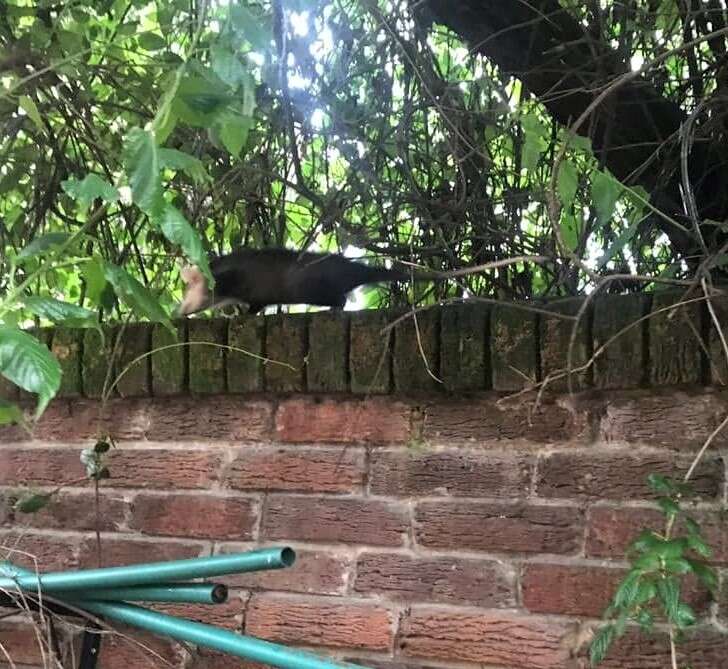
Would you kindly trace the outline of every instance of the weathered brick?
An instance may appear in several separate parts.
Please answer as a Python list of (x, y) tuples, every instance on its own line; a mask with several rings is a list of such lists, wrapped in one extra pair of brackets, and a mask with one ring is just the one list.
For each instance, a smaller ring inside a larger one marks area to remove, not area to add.
[[(600, 425), (600, 435), (604, 441), (666, 447), (671, 449), (698, 450), (724, 419), (728, 395), (724, 392), (694, 390), (690, 391), (652, 389), (648, 391), (623, 391), (609, 399), (603, 406), (603, 414)], [(728, 444), (728, 430), (722, 430), (712, 441), (715, 448), (725, 448)]]
[[(266, 590), (328, 595), (342, 595), (346, 591), (348, 576), (352, 566), (352, 560), (348, 556), (327, 551), (296, 550), (296, 561), (290, 568), (235, 574), (215, 579), (232, 587), (254, 590)], [(221, 553), (241, 552), (254, 549), (251, 545), (224, 544), (219, 549)]]
[(375, 310), (363, 310), (351, 314), (349, 364), (352, 392), (359, 394), (380, 394), (389, 392), (392, 381), (392, 354), (393, 330), (382, 332), (392, 318), (387, 312)]
[(150, 608), (164, 614), (186, 619), (230, 630), (240, 630), (242, 623), (244, 606), (239, 593), (229, 593), (228, 601), (212, 606), (208, 604), (171, 604), (167, 603), (150, 605)]
[(307, 314), (287, 314), (267, 317), (266, 353), (269, 360), (264, 367), (265, 389), (271, 392), (285, 393), (292, 392), (300, 392), (306, 390), (306, 375), (307, 337), (308, 318)]
[(307, 369), (307, 387), (310, 392), (346, 392), (348, 388), (348, 378), (349, 320), (347, 314), (333, 311), (315, 313), (310, 315), (308, 364)]
[[(651, 529), (660, 533), (664, 533), (665, 521), (664, 517), (657, 509), (645, 508), (626, 508), (592, 507), (588, 514), (588, 528), (586, 550), (587, 556), (620, 558), (624, 556), (630, 543), (635, 540), (643, 529)], [(687, 508), (688, 513), (700, 524), (705, 541), (712, 548), (711, 562), (718, 564), (728, 564), (728, 526), (721, 511), (695, 511)], [(674, 531), (679, 535), (685, 531), (679, 520)]]
[(415, 509), (415, 536), (418, 543), (424, 547), (449, 549), (455, 546), (463, 550), (477, 550), (491, 552), (510, 552), (572, 554), (580, 550), (583, 522), (580, 511), (574, 508), (517, 504), (450, 502), (420, 502)]
[(301, 497), (287, 496), (271, 496), (267, 502), (260, 534), (267, 540), (295, 540), (315, 542), (364, 544), (386, 546), (402, 546), (408, 526), (406, 506), (370, 499)]
[(207, 398), (182, 398), (155, 400), (147, 404), (149, 423), (145, 433), (146, 438), (153, 441), (176, 441), (209, 440), (240, 441), (258, 441), (267, 437), (272, 421), (272, 407), (268, 402), (253, 401), (241, 396), (216, 396)]
[(154, 352), (151, 357), (152, 381), (153, 395), (158, 396), (179, 395), (186, 389), (187, 363), (189, 356), (189, 347), (184, 345), (187, 341), (187, 321), (183, 320), (174, 322), (175, 328), (174, 333), (162, 324), (154, 324), (152, 331), (152, 340), (151, 345)]
[(16, 401), (19, 397), (19, 390), (17, 386), (0, 374), (0, 400), (12, 402)]
[(116, 360), (116, 389), (121, 397), (145, 397), (150, 395), (151, 387), (151, 361), (148, 355), (140, 359), (137, 359), (151, 350), (152, 323), (131, 323), (118, 332), (119, 340), (118, 356)]
[(393, 367), (395, 389), (399, 392), (409, 394), (417, 394), (425, 392), (436, 392), (444, 390), (439, 378), (439, 346), (440, 312), (436, 309), (430, 309), (407, 318), (395, 327)]
[(253, 597), (247, 609), (245, 623), (245, 633), (280, 643), (377, 650), (389, 650), (393, 640), (393, 613), (378, 605), (348, 600), (337, 601), (296, 598), (292, 596), (275, 596), (259, 595)]
[(441, 401), (427, 406), (424, 427), (424, 438), (429, 442), (447, 445), (472, 442), (522, 441), (526, 442), (547, 443), (566, 441), (574, 437), (583, 430), (583, 421), (586, 417), (577, 415), (545, 398), (538, 409), (534, 411), (532, 398), (521, 402), (510, 402), (499, 405), (496, 396), (488, 395), (482, 399), (471, 401)]
[(137, 628), (115, 624), (114, 628), (119, 634), (105, 634), (101, 646), (98, 661), (98, 666), (104, 669), (157, 669), (161, 666), (178, 667), (184, 656), (184, 652), (181, 646), (167, 638), (163, 638), (141, 631)]
[(561, 642), (569, 630), (568, 624), (535, 617), (503, 612), (461, 612), (423, 607), (414, 607), (404, 621), (398, 639), (400, 652), (405, 656), (426, 658), (429, 662), (437, 660), (471, 662), (483, 666), (495, 666), (516, 669), (565, 669), (570, 650)]
[(226, 366), (227, 350), (226, 352), (228, 319), (192, 319), (188, 322), (189, 360), (189, 388), (192, 393), (201, 395), (223, 393), (226, 389)]
[[(524, 566), (521, 588), (524, 608), (536, 613), (582, 616), (597, 618), (602, 616), (626, 573), (625, 569), (611, 567), (551, 564), (529, 564)], [(695, 579), (691, 579), (680, 595), (699, 613), (705, 613), (711, 599), (708, 591), (698, 586)]]
[(140, 449), (122, 448), (112, 450), (108, 459), (108, 466), (112, 477), (103, 484), (115, 487), (150, 488), (162, 489), (205, 488), (218, 479), (222, 461), (222, 451), (148, 449)]
[(358, 557), (354, 592), (409, 601), (425, 601), (454, 604), (469, 604), (491, 608), (515, 606), (515, 579), (512, 570), (494, 561), (460, 559), (456, 558), (416, 558), (390, 553), (364, 553)]
[(80, 461), (80, 449), (40, 448), (18, 448), (2, 447), (0, 451), (0, 484), (7, 485), (44, 485), (49, 486), (67, 484), (83, 479), (85, 472), (84, 468)]
[(19, 529), (0, 532), (0, 559), (10, 561), (19, 566), (35, 571), (44, 572), (66, 570), (77, 568), (78, 564), (77, 555), (81, 539), (81, 535), (48, 535), (39, 531), (31, 531), (24, 529)]
[(685, 290), (657, 290), (653, 297), (651, 313), (653, 314), (649, 320), (649, 346), (650, 382), (656, 386), (699, 383), (701, 379), (701, 350), (698, 336), (701, 332), (702, 304), (695, 302), (664, 311), (662, 310), (682, 302)]
[[(672, 666), (669, 639), (664, 631), (652, 631), (644, 634), (636, 630), (629, 630), (625, 636), (615, 641), (606, 657), (599, 666), (604, 669), (659, 669)], [(677, 666), (693, 669), (719, 669), (725, 666), (725, 658), (728, 651), (728, 635), (714, 629), (700, 626), (693, 630), (686, 631), (682, 640), (676, 644), (677, 658)], [(577, 669), (588, 669), (590, 666), (585, 648)]]
[(76, 397), (80, 395), (83, 389), (82, 382), (81, 367), (82, 351), (81, 347), (83, 334), (82, 330), (60, 327), (54, 329), (51, 350), (61, 366), (62, 374), (58, 397)]
[(74, 530), (81, 531), (87, 530), (114, 531), (119, 529), (123, 525), (129, 505), (122, 496), (104, 493), (99, 495), (97, 508), (96, 497), (93, 491), (83, 492), (64, 492), (54, 495), (46, 506), (37, 512), (24, 514), (17, 513), (15, 519), (19, 525), (50, 529)]
[(401, 496), (418, 496), (443, 494), (456, 496), (523, 497), (529, 493), (533, 467), (533, 457), (524, 455), (508, 455), (461, 449), (442, 451), (418, 450), (401, 448), (394, 450), (376, 450), (371, 453), (369, 481), (371, 492), (378, 495)]
[(637, 322), (649, 312), (650, 296), (643, 294), (632, 295), (601, 295), (594, 300), (594, 316), (593, 331), (595, 352), (605, 345), (604, 351), (595, 358), (594, 383), (596, 387), (605, 389), (638, 387), (646, 380), (647, 372), (645, 355), (646, 351), (648, 321)]
[(405, 404), (391, 400), (377, 399), (354, 401), (317, 400), (308, 398), (294, 398), (281, 403), (276, 418), (276, 436), (280, 441), (303, 443), (355, 443), (359, 442), (374, 443), (403, 443), (408, 439), (410, 427), (410, 408)]
[[(721, 338), (713, 318), (709, 316), (707, 320), (709, 330), (708, 341), (710, 381), (713, 385), (724, 386), (728, 385), (728, 358)], [(710, 302), (724, 337), (728, 341), (728, 297), (722, 296), (711, 297)]]
[[(567, 299), (549, 304), (546, 309), (555, 314), (572, 317), (570, 320), (556, 315), (550, 316), (542, 314), (540, 320), (540, 335), (542, 376), (545, 381), (550, 376), (557, 376), (570, 370), (574, 370), (585, 364), (589, 360), (591, 353), (590, 329), (591, 309), (587, 309), (581, 316), (578, 325), (573, 318), (578, 316), (583, 303), (583, 299)], [(563, 392), (571, 388), (578, 390), (591, 385), (592, 371), (590, 368), (583, 372), (571, 374), (571, 387), (567, 376), (561, 376), (548, 383), (549, 390)], [(573, 330), (576, 325), (577, 331), (569, 361), (569, 354)]]
[(246, 448), (237, 455), (226, 472), (225, 481), (228, 486), (234, 489), (249, 490), (272, 490), (294, 492), (353, 492), (362, 489), (365, 472), (365, 455), (362, 449), (346, 446), (338, 449), (311, 448), (284, 448), (272, 447)]
[(208, 495), (198, 495), (176, 494), (167, 496), (144, 494), (139, 494), (133, 500), (130, 527), (146, 534), (187, 538), (232, 539), (252, 539), (258, 515), (257, 505), (252, 499), (223, 497)]
[(239, 393), (258, 392), (263, 390), (263, 367), (265, 332), (265, 316), (247, 316), (230, 321), (228, 333), (228, 342), (230, 346), (241, 350), (229, 350), (227, 356), (227, 380), (229, 392)]
[[(115, 343), (118, 331), (118, 327), (101, 326), (99, 330), (93, 329), (85, 329), (83, 341), (82, 374), (84, 395), (93, 398), (101, 398), (107, 379), (109, 384), (114, 381), (114, 370), (113, 370)], [(112, 374), (108, 373), (112, 365)]]
[[(544, 456), (537, 465), (536, 494), (546, 498), (587, 499), (645, 499), (654, 497), (647, 483), (647, 477), (651, 472), (675, 477), (684, 473), (690, 465), (690, 460), (670, 453), (654, 452), (637, 452), (625, 449), (614, 449), (609, 451), (567, 452), (556, 452)], [(707, 499), (722, 496), (724, 469), (721, 458), (709, 457), (698, 466), (693, 481), (695, 493)]]
[[(14, 669), (28, 665), (43, 667), (48, 665), (50, 649), (48, 643), (48, 630), (36, 623), (24, 622), (10, 622), (0, 621), (0, 667)], [(12, 665), (4, 661), (8, 658), (12, 660)], [(9, 613), (8, 609), (2, 610)]]
[(210, 552), (205, 543), (184, 541), (186, 542), (167, 540), (158, 538), (144, 539), (114, 536), (106, 536), (102, 538), (101, 553), (101, 561), (99, 562), (98, 546), (95, 537), (87, 537), (82, 541), (79, 551), (79, 568), (85, 568), (108, 567), (151, 562), (161, 562), (199, 557)]
[(186, 665), (186, 669), (268, 669), (268, 665), (265, 665), (248, 660), (233, 657), (226, 653), (219, 652), (210, 650), (203, 647), (198, 647)]
[(441, 310), (441, 351), (440, 374), (446, 390), (453, 392), (464, 392), (482, 390), (490, 387), (490, 373), (488, 367), (488, 348), (486, 344), (489, 315), (489, 306), (479, 303), (449, 305)]

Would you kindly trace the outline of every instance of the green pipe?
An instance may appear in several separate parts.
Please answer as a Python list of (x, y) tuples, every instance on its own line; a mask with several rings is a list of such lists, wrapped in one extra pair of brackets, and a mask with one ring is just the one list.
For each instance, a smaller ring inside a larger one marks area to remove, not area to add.
[(220, 651), (236, 657), (252, 660), (283, 669), (342, 669), (346, 667), (360, 669), (367, 669), (356, 665), (336, 663), (315, 655), (251, 637), (237, 634), (227, 630), (148, 610), (142, 607), (122, 603), (100, 602), (83, 600), (67, 602), (87, 611), (167, 637)]
[(12, 590), (18, 588), (37, 591), (40, 585), (43, 591), (50, 592), (124, 587), (142, 585), (153, 585), (174, 581), (272, 569), (277, 569), (291, 566), (295, 560), (295, 552), (289, 547), (264, 549), (247, 552), (174, 561), (150, 563), (119, 567), (50, 573), (40, 575), (30, 574), (25, 570), (19, 570), (9, 563), (4, 567), (0, 564), (0, 573), (11, 574), (4, 578), (0, 577), (0, 589)]
[(227, 601), (228, 596), (227, 587), (221, 584), (207, 583), (171, 583), (152, 586), (136, 586), (113, 588), (105, 588), (76, 591), (54, 591), (53, 596), (58, 599), (77, 599), (103, 601), (137, 601), (169, 603), (220, 604)]

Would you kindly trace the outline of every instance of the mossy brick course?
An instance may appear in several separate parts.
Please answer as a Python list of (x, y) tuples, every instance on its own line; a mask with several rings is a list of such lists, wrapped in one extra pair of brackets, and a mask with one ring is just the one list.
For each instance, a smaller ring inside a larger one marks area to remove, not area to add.
[(492, 370), (492, 388), (501, 391), (518, 391), (537, 382), (540, 374), (539, 365), (537, 332), (538, 318), (536, 313), (518, 307), (503, 305), (498, 305), (492, 308), (490, 318), (490, 362)]
[(228, 335), (228, 344), (232, 347), (227, 353), (227, 374), (228, 392), (235, 393), (258, 392), (263, 390), (263, 360), (265, 349), (265, 316), (247, 316), (233, 319), (229, 324)]
[(175, 329), (174, 333), (162, 324), (155, 324), (152, 331), (151, 347), (154, 352), (151, 356), (152, 384), (152, 391), (155, 396), (179, 395), (185, 390), (187, 363), (189, 352), (189, 347), (184, 345), (187, 341), (187, 321), (178, 321), (174, 323)]
[(279, 315), (268, 317), (267, 322), (266, 353), (268, 360), (264, 368), (265, 386), (266, 391), (283, 393), (294, 392), (303, 392), (306, 388), (306, 369), (308, 316), (304, 314), (294, 314), (285, 316)]
[(227, 333), (228, 319), (191, 319), (188, 324), (189, 356), (189, 383), (190, 391), (194, 394), (206, 394), (223, 393), (226, 389), (226, 375), (225, 370)]

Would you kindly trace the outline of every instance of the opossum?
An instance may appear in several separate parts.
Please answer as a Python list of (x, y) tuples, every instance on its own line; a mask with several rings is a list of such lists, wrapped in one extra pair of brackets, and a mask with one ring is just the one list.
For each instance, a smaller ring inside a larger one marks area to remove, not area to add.
[(185, 316), (210, 308), (221, 308), (228, 305), (248, 304), (248, 313), (255, 314), (268, 305), (301, 304), (344, 308), (348, 292), (361, 285), (385, 282), (405, 281), (412, 277), (419, 280), (435, 279), (436, 273), (412, 272), (405, 268), (390, 269), (368, 265), (350, 260), (340, 255), (303, 252), (274, 248), (258, 250), (240, 248), (227, 255), (211, 258), (210, 268), (215, 281), (214, 290), (209, 290), (207, 279), (196, 265), (185, 267), (181, 274), (186, 286), (184, 297), (178, 309), (178, 315)]

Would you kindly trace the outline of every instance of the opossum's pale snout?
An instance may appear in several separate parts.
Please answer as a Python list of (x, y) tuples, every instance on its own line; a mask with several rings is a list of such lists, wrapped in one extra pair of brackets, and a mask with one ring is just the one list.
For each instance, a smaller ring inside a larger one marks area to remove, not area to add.
[(212, 297), (211, 293), (208, 289), (207, 282), (201, 271), (196, 266), (188, 266), (181, 269), (181, 276), (183, 281), (186, 285), (186, 290), (182, 301), (176, 311), (176, 315), (180, 317), (192, 314), (205, 309), (211, 305), (212, 301)]

